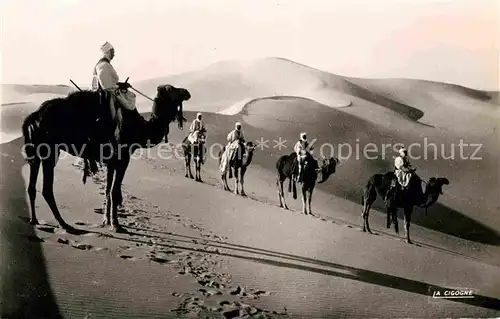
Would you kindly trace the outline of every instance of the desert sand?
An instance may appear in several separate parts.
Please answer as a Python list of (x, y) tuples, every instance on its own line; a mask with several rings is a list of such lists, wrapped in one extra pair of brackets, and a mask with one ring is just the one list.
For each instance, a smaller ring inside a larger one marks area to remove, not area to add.
[[(256, 150), (245, 180), (246, 198), (222, 190), (215, 157), (209, 154), (202, 172), (203, 184), (184, 177), (184, 162), (176, 149), (188, 131), (171, 128), (168, 145), (136, 153), (123, 183), (125, 198), (120, 220), (130, 233), (118, 235), (98, 226), (102, 216), (104, 170), (83, 186), (75, 158), (65, 154), (56, 167), (55, 196), (65, 220), (83, 231), (82, 235), (71, 235), (60, 230), (41, 195), (41, 177), (38, 184), (37, 214), (44, 224), (33, 228), (26, 221), (29, 215), (26, 194), (28, 168), (21, 156), (20, 126), (24, 117), (46, 99), (66, 94), (75, 89), (69, 86), (2, 86), (1, 127), (1, 189), (2, 211), (0, 222), (2, 249), (2, 316), (16, 315), (71, 318), (116, 317), (260, 317), (322, 318), (329, 317), (498, 317), (500, 313), (500, 238), (498, 189), (500, 184), (498, 130), (500, 115), (496, 92), (483, 92), (449, 84), (403, 79), (355, 79), (335, 75), (279, 58), (246, 61), (226, 61), (198, 71), (131, 84), (152, 97), (158, 85), (167, 83), (189, 89), (193, 98), (184, 104), (185, 115), (190, 121), (198, 110), (203, 112), (212, 153), (216, 153), (237, 120), (243, 122), (247, 140), (269, 142)], [(422, 178), (443, 176), (451, 181), (426, 217), (422, 209), (415, 209), (411, 229), (414, 245), (405, 244), (402, 217), (399, 236), (386, 227), (382, 200), (377, 201), (370, 218), (373, 235), (361, 232), (361, 191), (370, 175), (391, 170), (394, 150), (390, 147), (373, 160), (337, 148), (344, 142), (362, 149), (366, 144), (425, 143), (437, 143), (437, 155), (431, 148), (414, 147), (411, 155), (429, 157), (411, 160)], [(278, 208), (274, 162), (280, 155), (289, 153), (302, 130), (315, 140), (315, 156), (338, 156), (341, 161), (335, 174), (314, 192), (312, 206), (314, 216), (301, 215), (301, 201), (286, 195), (291, 212)], [(475, 288), (475, 299), (432, 299), (431, 292), (436, 288)], [(138, 95), (138, 107), (147, 117), (152, 103)], [(461, 142), (482, 145), (465, 147), (462, 160), (457, 145)], [(158, 158), (158, 148), (167, 149), (170, 156)], [(453, 143), (454, 159), (442, 158), (450, 155)], [(279, 138), (284, 144), (277, 148)]]

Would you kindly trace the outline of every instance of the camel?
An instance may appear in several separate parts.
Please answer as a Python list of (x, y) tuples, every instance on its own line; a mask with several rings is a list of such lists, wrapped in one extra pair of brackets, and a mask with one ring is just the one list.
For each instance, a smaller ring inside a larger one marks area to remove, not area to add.
[[(248, 167), (251, 164), (256, 146), (253, 142), (250, 141), (245, 143), (239, 143), (239, 146), (234, 155), (232, 160), (228, 164), (228, 168), (225, 172), (221, 172), (221, 181), (223, 185), (224, 190), (231, 191), (228, 185), (227, 178), (227, 174), (229, 170), (229, 178), (232, 178), (234, 174), (235, 181), (235, 185), (234, 194), (240, 194), (245, 197), (246, 195), (244, 188), (244, 177)], [(225, 145), (219, 152), (218, 156), (219, 160), (218, 162), (220, 167), (221, 160), (226, 148)], [(238, 184), (241, 186), (241, 193), (239, 190)]]
[(35, 210), (36, 186), (40, 165), (43, 169), (43, 187), (42, 194), (60, 227), (68, 231), (76, 231), (73, 227), (66, 223), (59, 212), (55, 199), (53, 189), (55, 167), (61, 150), (84, 159), (86, 164), (100, 162), (107, 165), (106, 206), (106, 212), (101, 226), (110, 226), (110, 231), (121, 232), (125, 230), (118, 223), (117, 210), (118, 204), (122, 202), (121, 185), (132, 155), (138, 148), (152, 148), (164, 139), (168, 141), (169, 124), (177, 120), (179, 129), (183, 128), (182, 103), (190, 99), (190, 93), (185, 89), (167, 85), (159, 85), (149, 120), (145, 120), (136, 110), (131, 111), (118, 107), (112, 122), (102, 125), (101, 130), (97, 130), (96, 119), (101, 119), (110, 109), (101, 103), (101, 95), (97, 92), (86, 90), (70, 93), (67, 97), (47, 100), (36, 110), (25, 118), (22, 127), (25, 142), (24, 155), (30, 166), (30, 173), (28, 190), (31, 212), (30, 224), (38, 224)]
[[(443, 194), (442, 185), (449, 185), (449, 179), (442, 177), (431, 177), (426, 184), (425, 191), (422, 191), (422, 180), (417, 174), (413, 173), (408, 186), (404, 189), (398, 191), (396, 196), (392, 196), (386, 200), (385, 204), (387, 213), (387, 228), (391, 227), (391, 221), (394, 225), (396, 234), (399, 234), (397, 214), (399, 208), (403, 208), (406, 237), (406, 242), (412, 244), (409, 230), (414, 206), (425, 208), (425, 212), (427, 215), (427, 208), (436, 202), (441, 194)], [(394, 172), (388, 172), (384, 174), (375, 174), (371, 176), (363, 189), (362, 205), (363, 231), (372, 233), (369, 226), (369, 212), (378, 195), (384, 198), (392, 182), (396, 178)]]
[[(311, 206), (312, 196), (316, 183), (323, 183), (327, 181), (330, 176), (336, 172), (336, 165), (340, 162), (336, 157), (323, 158), (321, 167), (318, 162), (311, 154), (308, 154), (304, 168), (301, 188), (302, 194), (302, 201), (303, 207), (302, 211), (305, 215), (312, 214)], [(289, 155), (284, 155), (279, 158), (276, 163), (277, 175), (278, 196), (281, 208), (289, 209), (285, 199), (283, 187), (285, 181), (288, 177), (289, 181), (288, 193), (292, 191), (292, 184), (293, 186), (293, 199), (297, 199), (297, 191), (295, 182), (293, 180), (293, 175), (298, 173), (298, 169), (297, 154), (294, 152)]]
[(200, 131), (200, 135), (197, 143), (192, 143), (188, 140), (188, 136), (185, 137), (182, 143), (183, 154), (185, 162), (185, 167), (186, 173), (184, 177), (194, 179), (193, 175), (191, 171), (191, 158), (193, 157), (195, 168), (195, 180), (202, 183), (201, 174), (201, 167), (204, 162), (204, 150), (206, 144), (205, 135), (204, 136), (205, 130)]

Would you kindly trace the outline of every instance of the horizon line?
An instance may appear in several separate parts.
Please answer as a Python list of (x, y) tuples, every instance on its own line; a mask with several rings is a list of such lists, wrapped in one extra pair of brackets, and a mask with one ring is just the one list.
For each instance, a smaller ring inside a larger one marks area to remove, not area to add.
[[(268, 56), (249, 59), (225, 59), (210, 63), (198, 68), (194, 69), (162, 76), (151, 77), (136, 81), (138, 83), (150, 81), (161, 78), (173, 77), (201, 71), (211, 66), (226, 62), (256, 61), (269, 59), (284, 60), (306, 68), (309, 68), (321, 72), (348, 79), (371, 80), (401, 80), (426, 82), (438, 84), (443, 84), (462, 87), (468, 89), (490, 93), (500, 93), (500, 82), (496, 88), (473, 87), (455, 82), (441, 81), (421, 78), (409, 77), (366, 77), (352, 76), (333, 72), (311, 66), (285, 57), (277, 56)], [(68, 77), (68, 84), (64, 84), (60, 82), (54, 83), (4, 83), (2, 80), (0, 74), (0, 84), (3, 85), (37, 86), (54, 86), (73, 87), (70, 81), (71, 77)], [(86, 87), (85, 85), (80, 87)]]

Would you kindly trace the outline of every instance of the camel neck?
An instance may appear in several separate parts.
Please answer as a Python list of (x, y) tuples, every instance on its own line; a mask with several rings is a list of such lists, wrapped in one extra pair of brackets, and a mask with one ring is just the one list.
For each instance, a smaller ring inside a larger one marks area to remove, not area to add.
[(157, 100), (154, 101), (152, 112), (149, 120), (146, 124), (146, 129), (142, 132), (146, 135), (144, 141), (152, 146), (159, 144), (162, 141), (164, 136), (167, 134), (169, 122), (165, 115), (161, 115), (158, 111), (160, 107)]
[(249, 166), (252, 160), (253, 156), (253, 151), (249, 151), (251, 152), (248, 152), (248, 154), (243, 165), (246, 167)]

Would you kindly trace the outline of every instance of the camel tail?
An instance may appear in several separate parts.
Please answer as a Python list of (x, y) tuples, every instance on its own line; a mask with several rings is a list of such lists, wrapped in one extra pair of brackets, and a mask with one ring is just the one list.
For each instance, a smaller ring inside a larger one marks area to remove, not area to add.
[(28, 115), (23, 122), (22, 127), (22, 132), (24, 139), (24, 147), (23, 145), (24, 150), (23, 155), (26, 161), (30, 162), (35, 159), (36, 155), (36, 148), (34, 144), (34, 136), (35, 132), (34, 128), (36, 123), (38, 120), (38, 112), (35, 112)]
[(292, 178), (289, 179), (288, 191), (289, 193), (292, 192)]

